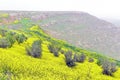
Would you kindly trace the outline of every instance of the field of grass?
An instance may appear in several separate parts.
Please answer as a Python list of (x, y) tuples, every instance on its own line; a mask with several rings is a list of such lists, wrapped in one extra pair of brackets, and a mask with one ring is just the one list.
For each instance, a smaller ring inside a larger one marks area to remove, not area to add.
[[(110, 76), (102, 74), (102, 68), (96, 64), (97, 60), (98, 57), (102, 57), (100, 56), (94, 52), (92, 52), (82, 49), (77, 48), (66, 43), (67, 42), (62, 41), (52, 38), (46, 34), (39, 28), (40, 27), (36, 25), (32, 27), (32, 28), (24, 30), (11, 30), (9, 31), (15, 32), (19, 34), (24, 34), (28, 39), (22, 43), (18, 44), (18, 42), (16, 41), (11, 48), (4, 48), (6, 49), (0, 48), (0, 80), (120, 80), (120, 69), (119, 67), (115, 73), (113, 73), (113, 76)], [(62, 49), (65, 50), (69, 50), (73, 51), (73, 53), (77, 52), (86, 54), (87, 56), (85, 62), (81, 63), (76, 62), (76, 66), (72, 67), (68, 67), (65, 62), (65, 58), (63, 53), (62, 55), (59, 51), (59, 55), (60, 56), (56, 57), (48, 50), (48, 44), (52, 43), (50, 42), (55, 42), (62, 46)], [(35, 58), (31, 56), (28, 55), (25, 49), (25, 48), (27, 45), (31, 45), (35, 40), (40, 40), (38, 39), (42, 40), (42, 57), (40, 58)], [(87, 59), (90, 57), (94, 58), (94, 62), (91, 63), (87, 61), (89, 60)]]

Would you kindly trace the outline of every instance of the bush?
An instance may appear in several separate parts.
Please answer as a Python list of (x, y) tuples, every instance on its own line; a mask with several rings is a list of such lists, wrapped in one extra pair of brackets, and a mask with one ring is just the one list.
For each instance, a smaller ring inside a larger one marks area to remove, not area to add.
[(84, 61), (86, 58), (87, 57), (83, 54), (74, 54), (74, 61), (79, 62), (84, 62)]
[(53, 53), (54, 49), (53, 50), (54, 47), (51, 43), (50, 45), (49, 43), (48, 48), (51, 53)]
[(37, 58), (42, 56), (42, 52), (41, 43), (43, 43), (39, 40), (37, 40), (33, 42), (32, 47), (28, 46), (26, 48), (27, 54), (33, 57)]
[(26, 46), (26, 51), (29, 56), (32, 56), (33, 55), (32, 50), (33, 49), (29, 46)]
[(112, 62), (111, 65), (111, 72), (113, 72), (113, 73), (117, 71), (116, 63)]
[(9, 32), (11, 31), (7, 32), (6, 31), (6, 36), (2, 39), (1, 40), (1, 47), (3, 48), (12, 47), (12, 46), (15, 42), (16, 40), (14, 35), (17, 33), (13, 32)]
[(102, 63), (103, 73), (102, 71), (103, 74), (112, 76), (112, 72), (113, 74), (116, 70), (117, 72), (116, 64), (107, 60), (106, 60)]
[(6, 36), (7, 30), (1, 29), (0, 30), (0, 34), (2, 37)]
[(64, 50), (60, 50), (61, 54), (64, 54), (66, 52)]
[(49, 51), (54, 54), (54, 56), (58, 57), (59, 56), (59, 52), (61, 49), (62, 48), (54, 44), (49, 44), (48, 47)]
[(17, 34), (15, 37), (18, 43), (19, 44), (24, 42), (27, 38), (28, 37), (26, 37), (22, 34)]
[(76, 63), (78, 58), (78, 57), (76, 53), (75, 53), (73, 58)]
[(75, 63), (73, 59), (72, 58), (72, 51), (68, 51), (64, 54), (65, 56), (65, 61), (67, 66), (71, 67), (75, 66)]
[(54, 56), (58, 57), (59, 55), (59, 53), (57, 49), (55, 49), (54, 53), (53, 51), (54, 55)]
[(93, 58), (89, 58), (88, 61), (90, 62), (94, 62), (94, 59)]
[(15, 37), (11, 34), (7, 34), (6, 38), (10, 43), (10, 47), (12, 47), (12, 46), (15, 42)]
[(97, 63), (100, 67), (103, 63), (103, 62), (107, 60), (106, 58), (98, 58)]
[(11, 45), (9, 41), (5, 38), (0, 38), (0, 48), (6, 48), (10, 46)]

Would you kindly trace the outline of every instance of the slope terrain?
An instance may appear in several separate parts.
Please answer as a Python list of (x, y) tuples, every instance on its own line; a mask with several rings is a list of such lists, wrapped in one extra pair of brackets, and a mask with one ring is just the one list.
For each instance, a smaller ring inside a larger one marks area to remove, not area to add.
[[(21, 30), (14, 30), (10, 29), (10, 30), (7, 29), (7, 32), (11, 32), (15, 34), (24, 34), (27, 38), (28, 39), (21, 43), (20, 44), (17, 40), (11, 47), (4, 48), (0, 48), (0, 79), (3, 80), (119, 80), (120, 78), (120, 68), (118, 67), (116, 72), (113, 73), (112, 76), (107, 75), (103, 74), (102, 73), (103, 70), (101, 66), (97, 65), (98, 58), (104, 59), (103, 58), (109, 59), (106, 57), (102, 56), (95, 52), (87, 51), (89, 50), (80, 49), (70, 45), (63, 41), (55, 39), (44, 33), (44, 31), (40, 29), (41, 28), (37, 25), (33, 25), (29, 30), (29, 28)], [(59, 44), (62, 48), (62, 50), (66, 50), (64, 51), (70, 50), (74, 53), (82, 54), (80, 53), (82, 53), (87, 56), (86, 57), (85, 61), (81, 63), (77, 62), (75, 62), (76, 66), (72, 67), (67, 66), (65, 62), (65, 57), (63, 53), (59, 52), (59, 56), (55, 56), (49, 51), (48, 46), (51, 42), (57, 43), (57, 47)], [(32, 43), (37, 40), (41, 40), (42, 42), (42, 56), (40, 57), (35, 58), (27, 54), (26, 47), (27, 46), (32, 44)], [(89, 57), (93, 58), (94, 60), (93, 62), (89, 62)], [(117, 61), (109, 58), (111, 60), (115, 62)], [(1, 38), (4, 38), (3, 34), (2, 36), (1, 34)], [(20, 40), (21, 42), (21, 37)], [(7, 34), (8, 36), (8, 33)]]
[(59, 39), (65, 40), (72, 44), (76, 46), (81, 47), (92, 50), (100, 52), (106, 55), (114, 58), (119, 60), (120, 58), (119, 52), (120, 53), (119, 49), (120, 45), (119, 46), (120, 34), (119, 36), (120, 31), (119, 27), (117, 27), (110, 23), (103, 20), (97, 18), (97, 17), (87, 14), (89, 13), (77, 12), (60, 13), (58, 12), (54, 13), (49, 17), (42, 20), (40, 24), (41, 24), (42, 28), (46, 30), (50, 35)]
[[(117, 27), (114, 25), (110, 23), (100, 19), (87, 13), (81, 12), (37, 12), (13, 11), (4, 11), (0, 13), (3, 14), (1, 18), (2, 19), (0, 24), (2, 28), (3, 27), (6, 27), (14, 29), (22, 29), (20, 28), (30, 27), (33, 23), (31, 22), (33, 22), (40, 25), (42, 29), (43, 29), (50, 35), (56, 38), (60, 39), (65, 40), (73, 45), (83, 48), (84, 48), (102, 53), (105, 55), (119, 60), (120, 58), (120, 51), (119, 49), (120, 45), (119, 43), (120, 39), (120, 34), (119, 36), (120, 31), (119, 27)], [(28, 25), (23, 25), (21, 24), (26, 24), (28, 23), (32, 23)], [(7, 26), (8, 25), (10, 26)]]

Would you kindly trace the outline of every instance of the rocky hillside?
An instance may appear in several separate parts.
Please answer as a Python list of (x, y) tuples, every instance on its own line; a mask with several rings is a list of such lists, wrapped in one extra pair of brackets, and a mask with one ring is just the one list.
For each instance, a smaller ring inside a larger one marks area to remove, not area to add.
[[(44, 29), (50, 34), (54, 37), (65, 40), (72, 44), (76, 46), (85, 48), (96, 51), (101, 52), (106, 55), (109, 56), (114, 57), (112, 58), (120, 59), (120, 54), (119, 46), (120, 48), (119, 40), (120, 42), (120, 37), (119, 32), (120, 34), (120, 29), (114, 25), (106, 21), (100, 19), (87, 13), (81, 12), (65, 12), (65, 13), (60, 12), (56, 12), (51, 15), (49, 16), (51, 17), (46, 18), (41, 21), (42, 28)], [(50, 13), (52, 14), (52, 12)]]

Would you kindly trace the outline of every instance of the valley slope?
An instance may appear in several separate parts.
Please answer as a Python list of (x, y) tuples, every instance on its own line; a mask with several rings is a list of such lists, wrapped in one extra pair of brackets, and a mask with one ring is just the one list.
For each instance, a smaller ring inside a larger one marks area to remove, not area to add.
[[(120, 67), (120, 62), (107, 56), (101, 55), (102, 53), (95, 52), (77, 47), (74, 46), (67, 43), (67, 42), (56, 39), (50, 36), (51, 32), (48, 31), (50, 27), (54, 27), (52, 25), (56, 23), (56, 21), (51, 22), (51, 26), (49, 26), (45, 21), (45, 24), (43, 24), (42, 20), (46, 19), (51, 16), (55, 15), (56, 13), (52, 14), (50, 11), (49, 15), (44, 12), (41, 13), (42, 16), (43, 17), (39, 17), (40, 13), (36, 12), (2, 12), (0, 15), (0, 67), (0, 80), (120, 80), (120, 70), (119, 65)], [(56, 30), (62, 31), (65, 28), (69, 28), (68, 27), (62, 26), (64, 28), (60, 28)], [(68, 15), (68, 13), (62, 13), (57, 13), (57, 15), (66, 14), (64, 17)], [(81, 30), (85, 30), (83, 26), (81, 26)], [(77, 31), (79, 27), (80, 26), (77, 27), (75, 26)], [(71, 39), (71, 40), (74, 39), (73, 35)], [(62, 19), (63, 21), (63, 26), (64, 24), (64, 19)], [(50, 45), (52, 44), (52, 50), (50, 46)], [(73, 25), (74, 25), (78, 23), (73, 23)], [(43, 27), (38, 26), (40, 25), (44, 26)], [(65, 35), (67, 33), (65, 33), (61, 35)], [(72, 24), (72, 22), (67, 21)], [(44, 31), (42, 28), (44, 27)], [(55, 26), (54, 29), (57, 28)], [(45, 28), (48, 28), (48, 30), (46, 29)], [(61, 18), (61, 16), (58, 17)], [(47, 32), (48, 34), (45, 33)]]
[[(120, 78), (119, 73), (120, 75), (120, 68), (118, 67), (116, 72), (113, 73), (112, 76), (107, 76), (109, 75), (102, 74), (102, 70), (103, 71), (101, 66), (97, 65), (97, 62), (99, 58), (102, 59), (108, 59), (108, 58), (97, 53), (75, 47), (70, 45), (63, 41), (58, 40), (53, 38), (48, 35), (45, 34), (43, 30), (42, 31), (38, 25), (35, 25), (30, 28), (31, 29), (21, 30), (9, 30), (7, 31), (11, 31), (16, 34), (24, 34), (27, 38), (27, 40), (21, 43), (18, 43), (16, 40), (15, 43), (9, 48), (0, 48), (0, 79), (3, 80), (119, 80)], [(80, 53), (82, 53), (87, 56), (86, 57), (85, 61), (81, 63), (79, 62), (75, 62), (76, 66), (72, 67), (67, 66), (65, 62), (65, 54), (63, 54), (60, 52), (59, 51), (59, 56), (55, 56), (49, 51), (48, 46), (51, 42), (57, 43), (57, 46), (61, 46), (63, 50), (70, 50), (74, 53), (82, 54)], [(36, 58), (27, 54), (26, 47), (27, 46), (32, 44), (32, 43), (37, 40), (41, 40), (42, 42), (42, 56)], [(89, 57), (93, 58), (94, 60), (93, 62), (89, 62)], [(111, 60), (117, 62), (113, 59), (111, 59)], [(1, 37), (0, 39), (3, 38), (5, 37)]]
[[(83, 48), (90, 49), (88, 50), (96, 51), (110, 57), (120, 60), (120, 51), (119, 49), (120, 45), (119, 40), (120, 42), (120, 28), (104, 20), (102, 20), (96, 17), (84, 12), (64, 12), (66, 11), (61, 12), (57, 11), (57, 12), (52, 11), (50, 12), (45, 11), (41, 12), (36, 12), (30, 11), (32, 12), (22, 11), (3, 11), (0, 13), (5, 13), (9, 14), (9, 17), (5, 18), (2, 18), (3, 20), (0, 25), (4, 27), (6, 26), (9, 28), (15, 29), (19, 29), (23, 28), (28, 27), (34, 23), (31, 22), (33, 22), (40, 25), (42, 29), (43, 29), (50, 35), (56, 38), (60, 39), (65, 40), (73, 45)], [(29, 25), (23, 25), (21, 24), (26, 24), (28, 23), (32, 23)], [(14, 22), (16, 24), (10, 24), (8, 23)], [(10, 26), (5, 25), (7, 24)], [(27, 18), (25, 19), (22, 18)], [(5, 16), (4, 14), (3, 16)]]

